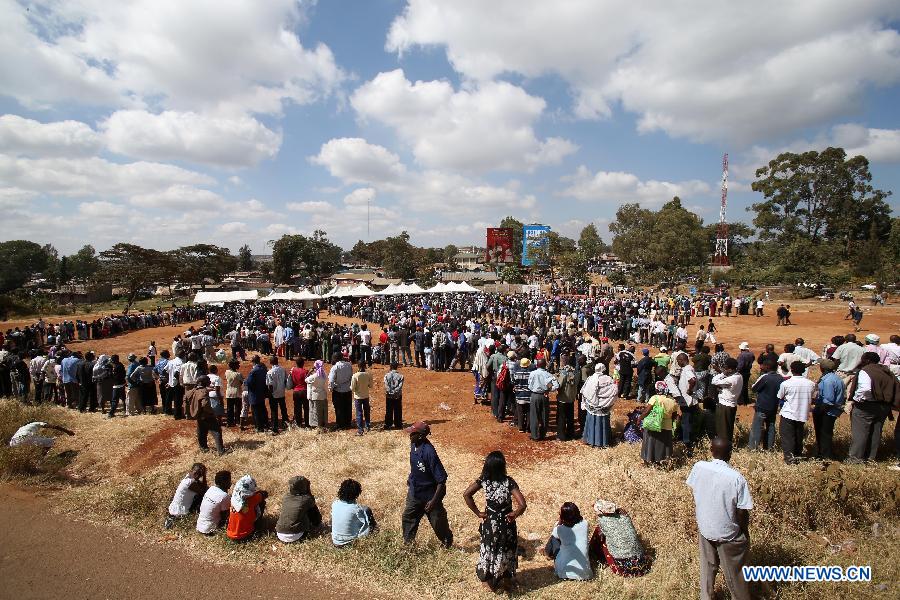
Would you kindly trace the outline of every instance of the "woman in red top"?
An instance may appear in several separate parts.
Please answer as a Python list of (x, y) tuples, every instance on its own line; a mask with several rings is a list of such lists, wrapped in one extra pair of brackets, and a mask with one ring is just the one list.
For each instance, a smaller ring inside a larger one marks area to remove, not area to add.
[(304, 367), (304, 359), (299, 357), (296, 361), (296, 366), (291, 369), (290, 375), (293, 386), (292, 394), (294, 411), (293, 414), (294, 425), (301, 428), (309, 428), (309, 402), (307, 394), (307, 386), (306, 379), (309, 374)]
[(242, 541), (251, 537), (256, 532), (256, 526), (264, 512), (267, 492), (257, 490), (256, 481), (249, 475), (244, 475), (235, 486), (232, 494), (230, 511), (227, 529), (227, 536), (234, 541)]

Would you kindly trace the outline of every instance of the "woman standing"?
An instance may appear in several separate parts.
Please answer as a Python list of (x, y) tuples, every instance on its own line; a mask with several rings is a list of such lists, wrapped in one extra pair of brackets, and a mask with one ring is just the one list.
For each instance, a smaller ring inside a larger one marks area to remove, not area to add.
[[(481, 476), (466, 489), (463, 496), (467, 505), (482, 521), (480, 528), (480, 556), (476, 568), (476, 575), (489, 589), (494, 590), (505, 581), (514, 579), (518, 565), (517, 556), (517, 532), (516, 519), (524, 513), (527, 507), (526, 501), (515, 481), (507, 475), (505, 458), (501, 451), (492, 451), (485, 459)], [(480, 489), (484, 490), (486, 503), (485, 510), (480, 512), (474, 501), (474, 494)]]
[(315, 360), (313, 371), (306, 377), (307, 393), (309, 405), (309, 427), (316, 427), (320, 430), (324, 430), (327, 425), (327, 377), (324, 368), (324, 364), (322, 360)]
[(617, 396), (618, 388), (616, 382), (605, 373), (606, 368), (601, 362), (595, 366), (595, 373), (586, 379), (581, 391), (582, 408), (586, 411), (586, 420), (583, 433), (583, 440), (586, 444), (596, 447), (609, 447), (612, 443), (612, 437), (610, 421), (610, 413)]
[[(667, 386), (665, 381), (659, 381), (655, 383), (656, 393), (642, 409), (639, 423), (643, 428), (643, 438), (641, 450), (641, 457), (646, 465), (657, 464), (672, 457), (673, 436), (672, 431), (672, 421), (678, 409), (677, 405), (674, 399), (667, 395)], [(653, 430), (644, 425), (644, 421), (653, 408), (659, 404), (663, 412), (659, 430)]]

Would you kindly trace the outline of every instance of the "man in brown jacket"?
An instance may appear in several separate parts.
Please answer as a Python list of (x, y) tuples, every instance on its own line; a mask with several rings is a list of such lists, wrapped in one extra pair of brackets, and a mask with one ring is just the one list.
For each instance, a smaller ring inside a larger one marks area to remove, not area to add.
[(850, 391), (850, 397), (852, 401), (851, 418), (851, 441), (848, 462), (875, 461), (880, 443), (884, 422), (891, 414), (892, 408), (900, 396), (900, 383), (887, 366), (881, 365), (879, 355), (874, 352), (864, 352), (860, 360), (860, 370), (854, 378)]
[(185, 401), (188, 407), (190, 416), (196, 420), (198, 443), (201, 450), (208, 451), (208, 434), (212, 433), (218, 454), (221, 455), (225, 453), (223, 442), (221, 424), (209, 401), (209, 393), (213, 390), (209, 389), (210, 382), (209, 377), (204, 375), (198, 379), (196, 387), (187, 392), (185, 396)]

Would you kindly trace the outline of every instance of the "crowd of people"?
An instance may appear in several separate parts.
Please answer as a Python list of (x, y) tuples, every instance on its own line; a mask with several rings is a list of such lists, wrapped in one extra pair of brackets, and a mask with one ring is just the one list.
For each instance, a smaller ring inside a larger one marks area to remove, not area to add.
[[(335, 429), (353, 429), (361, 436), (371, 431), (372, 364), (384, 364), (384, 429), (403, 429), (403, 368), (472, 372), (474, 402), (489, 405), (492, 417), (541, 441), (553, 425), (559, 442), (578, 439), (595, 448), (614, 445), (612, 410), (620, 399), (635, 399), (620, 438), (640, 444), (643, 463), (653, 466), (671, 460), (679, 442), (688, 458), (701, 438), (712, 438), (713, 466), (693, 469), (688, 481), (695, 493), (699, 524), (707, 511), (726, 510), (727, 527), (700, 526), (703, 579), (721, 565), (734, 597), (749, 597), (735, 574), (746, 558), (746, 511), (753, 507), (745, 484), (728, 487), (741, 493), (717, 503), (703, 498), (715, 479), (743, 481), (727, 464), (734, 445), (737, 406), (754, 404), (747, 449), (774, 451), (779, 437), (784, 461), (793, 465), (803, 458), (806, 423), (812, 418), (815, 439), (809, 457), (838, 460), (832, 441), (836, 421), (849, 412), (851, 439), (847, 462), (875, 461), (884, 423), (900, 405), (900, 335), (885, 343), (873, 332), (858, 340), (854, 332), (835, 337), (818, 353), (799, 338), (777, 351), (772, 343), (757, 353), (744, 341), (732, 355), (716, 338), (718, 320), (734, 313), (763, 316), (763, 299), (745, 302), (724, 297), (695, 300), (683, 296), (636, 294), (632, 296), (570, 299), (546, 297), (454, 294), (368, 298), (355, 303), (337, 299), (329, 307), (331, 314), (348, 314), (362, 322), (351, 325), (320, 319), (318, 309), (295, 303), (231, 303), (205, 310), (203, 326), (190, 327), (159, 353), (155, 344), (126, 358), (69, 350), (59, 338), (25, 354), (5, 345), (0, 362), (8, 365), (8, 390), (25, 401), (53, 402), (114, 417), (121, 402), (124, 414), (159, 413), (196, 420), (199, 447), (207, 451), (211, 433), (218, 453), (225, 452), (222, 427), (253, 427), (259, 433), (279, 434), (286, 427), (329, 429), (329, 395)], [(599, 522), (592, 535), (576, 504), (565, 503), (545, 549), (561, 578), (588, 579), (597, 558), (621, 574), (641, 574), (648, 564), (627, 514), (610, 502), (598, 501), (594, 506)], [(516, 574), (515, 520), (527, 507), (499, 452), (487, 457), (482, 475), (464, 493), (465, 502), (482, 520), (478, 577), (494, 590)], [(172, 520), (199, 509), (198, 530), (206, 533), (227, 520), (228, 537), (238, 541), (254, 534), (267, 501), (251, 476), (243, 476), (230, 492), (231, 474), (217, 473), (215, 486), (208, 488), (198, 466), (181, 483), (169, 511)], [(418, 422), (405, 430), (411, 434), (409, 493), (403, 519), (404, 539), (414, 539), (421, 517), (427, 517), (440, 541), (448, 547), (453, 539), (442, 503), (446, 473), (428, 439), (429, 426)], [(307, 478), (292, 478), (275, 533), (288, 544), (318, 531), (323, 521)], [(363, 488), (349, 479), (342, 484), (332, 507), (332, 540), (339, 546), (376, 530), (373, 509), (357, 503)], [(776, 310), (777, 325), (791, 325), (788, 306)], [(13, 439), (26, 444), (44, 424)], [(487, 506), (478, 510), (473, 495), (483, 490)], [(896, 458), (900, 462), (900, 436), (895, 428)], [(816, 381), (808, 377), (814, 364), (820, 373)], [(240, 369), (251, 352), (247, 375)]]

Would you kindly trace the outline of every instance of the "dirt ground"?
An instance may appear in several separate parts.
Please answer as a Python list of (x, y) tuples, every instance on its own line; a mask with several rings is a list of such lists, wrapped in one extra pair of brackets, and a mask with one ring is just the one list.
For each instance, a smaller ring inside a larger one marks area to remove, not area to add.
[(128, 598), (132, 600), (188, 597), (199, 593), (208, 598), (286, 599), (306, 596), (325, 599), (351, 599), (361, 594), (310, 577), (256, 567), (220, 567), (191, 556), (180, 549), (171, 547), (164, 536), (153, 543), (137, 536), (124, 535), (122, 530), (70, 519), (52, 512), (49, 499), (38, 496), (33, 492), (5, 485), (0, 490), (6, 501), (0, 515), (0, 579), (4, 583), (0, 597), (22, 600), (40, 600), (62, 596), (70, 600), (96, 600), (106, 598)]
[[(401, 369), (405, 376), (403, 416), (406, 423), (422, 420), (428, 421), (437, 435), (459, 449), (483, 455), (495, 449), (502, 449), (510, 460), (525, 464), (571, 453), (572, 442), (557, 442), (552, 430), (555, 417), (551, 415), (551, 429), (546, 442), (534, 442), (515, 428), (496, 422), (490, 415), (489, 407), (474, 404), (472, 375), (468, 372), (433, 372), (411, 367)], [(793, 326), (777, 327), (774, 312), (780, 301), (773, 300), (767, 305), (765, 317), (745, 316), (713, 319), (719, 329), (715, 337), (734, 355), (740, 342), (748, 341), (755, 353), (760, 353), (766, 343), (773, 343), (779, 353), (785, 344), (802, 336), (808, 347), (819, 353), (832, 336), (853, 331), (852, 322), (845, 319), (846, 307), (844, 302), (790, 301)], [(135, 331), (111, 338), (94, 341), (76, 341), (69, 344), (71, 348), (124, 355), (134, 352), (141, 357), (152, 339), (160, 350), (169, 347), (175, 335), (203, 322), (196, 322)], [(193, 436), (193, 426), (174, 422), (146, 439), (133, 462), (120, 465), (127, 473), (136, 474), (159, 460), (174, 456), (175, 450), (171, 443), (174, 438)], [(866, 307), (859, 336), (875, 331), (886, 342), (891, 334), (900, 332), (900, 305), (889, 305), (882, 307)], [(374, 380), (372, 399), (372, 426), (381, 425), (384, 415), (383, 376), (387, 368), (376, 364), (372, 369)], [(627, 414), (633, 407), (634, 403), (619, 401), (614, 412), (614, 432), (621, 432)], [(234, 429), (239, 443), (265, 439), (253, 433), (240, 432)], [(352, 323), (353, 319), (329, 315), (323, 310), (321, 318), (329, 322)], [(705, 325), (709, 318), (695, 319), (688, 328), (690, 341), (701, 323)], [(740, 407), (738, 420), (752, 421), (752, 407)], [(4, 322), (3, 327), (22, 325), (26, 322)], [(370, 323), (374, 336), (381, 332), (378, 326)], [(246, 374), (251, 366), (245, 361), (240, 369)], [(287, 398), (288, 412), (293, 413), (291, 400)], [(333, 420), (333, 409), (329, 409), (329, 418)]]

